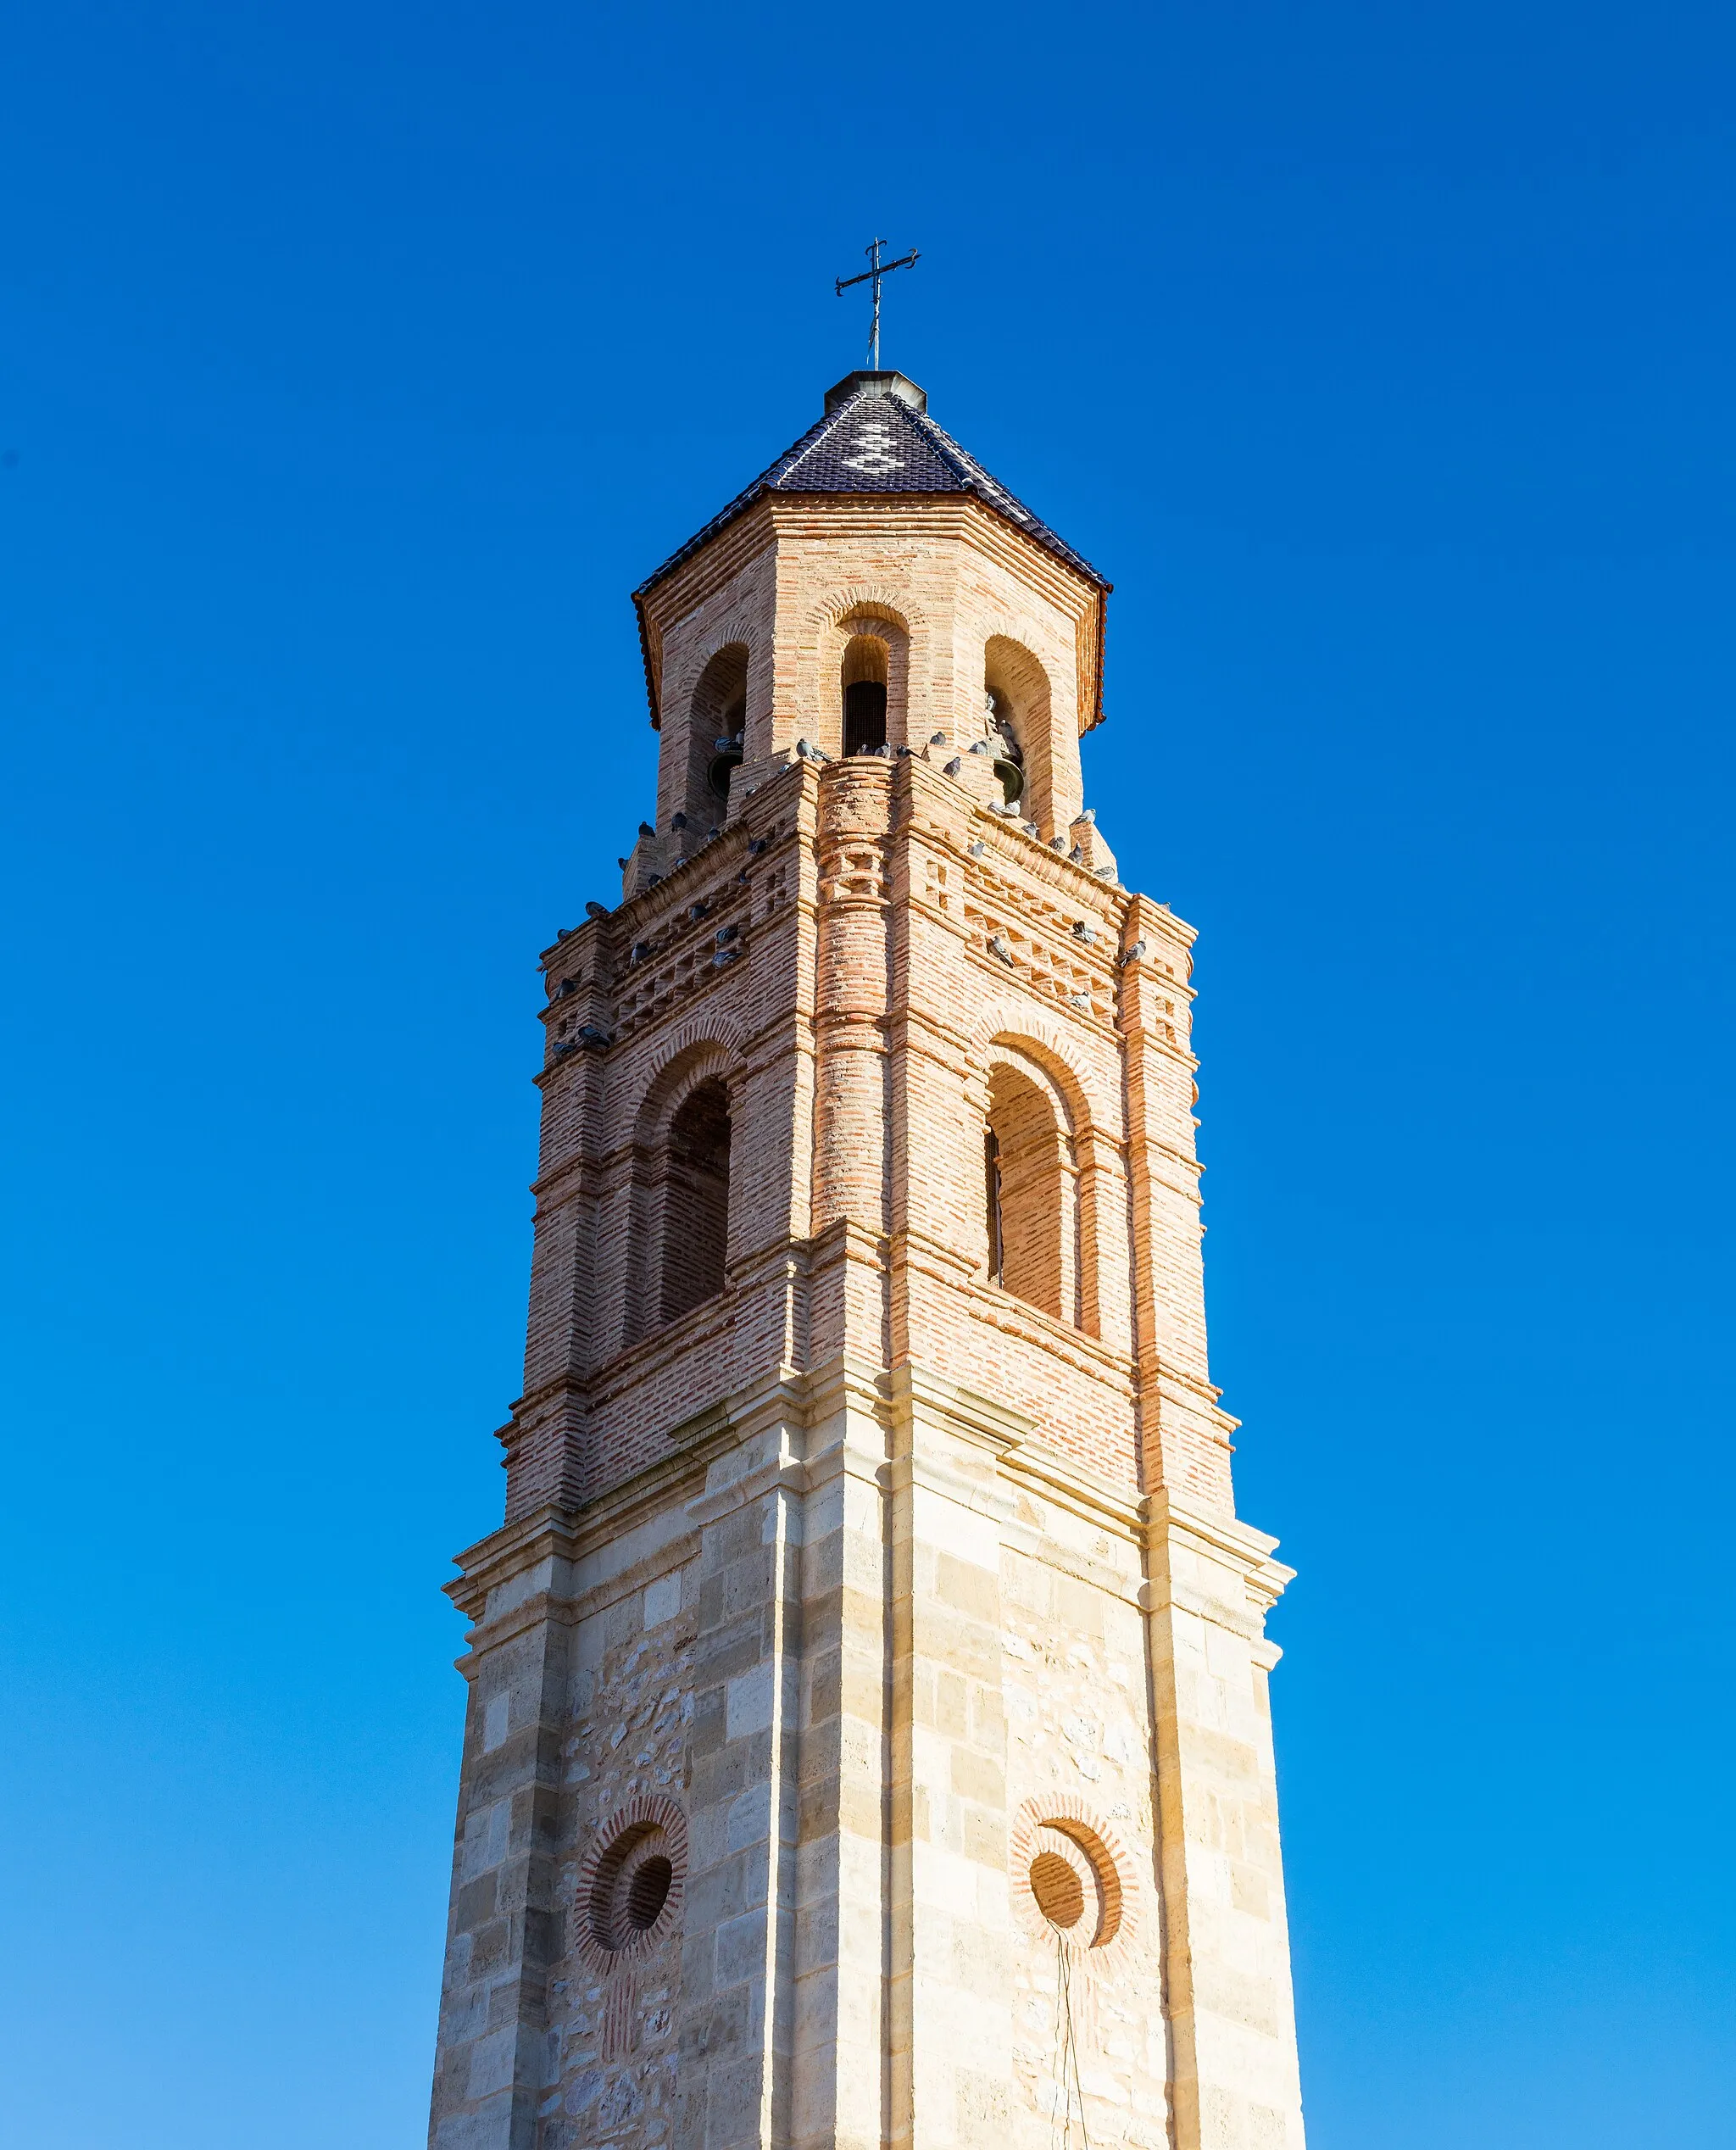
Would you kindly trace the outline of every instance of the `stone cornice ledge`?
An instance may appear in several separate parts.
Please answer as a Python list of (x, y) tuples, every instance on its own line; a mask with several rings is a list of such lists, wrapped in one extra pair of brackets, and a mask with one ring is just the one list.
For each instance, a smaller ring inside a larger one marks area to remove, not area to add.
[(784, 1367), (775, 1379), (699, 1414), (671, 1432), (671, 1440), (680, 1439), (688, 1425), (701, 1437), (726, 1429), (732, 1439), (712, 1445), (714, 1461), (720, 1463), (731, 1451), (740, 1452), (770, 1434), (776, 1437), (776, 1450), (694, 1496), (686, 1505), (686, 1512), (696, 1526), (710, 1523), (777, 1488), (798, 1496), (815, 1490), (851, 1464), (871, 1476), (883, 1462), (883, 1454), (867, 1451), (850, 1441), (848, 1431), (815, 1448), (804, 1439), (798, 1450), (790, 1439), (852, 1409), (884, 1423), (889, 1402), (885, 1372), (843, 1354), (808, 1373)]
[[(1164, 1546), (1182, 1545), (1217, 1565), (1239, 1573), (1257, 1627), (1297, 1572), (1271, 1557), (1279, 1540), (1236, 1518), (1205, 1509), (1160, 1488), (1143, 1502), (1143, 1530), (1149, 1557)], [(1170, 1597), (1199, 1612), (1208, 1609), (1192, 1592), (1175, 1590), (1171, 1576)], [(1153, 1574), (1153, 1601), (1161, 1601)]]
[(1008, 1476), (1095, 1527), (1140, 1544), (1145, 1504), (1135, 1490), (1037, 1440), (1009, 1455), (1003, 1466)]
[(706, 1406), (670, 1429), (667, 1438), (672, 1452), (576, 1508), (549, 1502), (508, 1523), (455, 1556), (462, 1574), (445, 1586), (446, 1593), (474, 1623), (482, 1617), (489, 1592), (527, 1568), (552, 1557), (576, 1562), (667, 1507), (682, 1503), (682, 1488), (704, 1472), (720, 1454), (782, 1418), (804, 1422), (809, 1377), (782, 1367), (763, 1381)]
[(943, 1424), (946, 1430), (989, 1451), (998, 1458), (1022, 1445), (1038, 1434), (1037, 1422), (1023, 1412), (949, 1381), (920, 1362), (908, 1361), (891, 1369), (888, 1389), (896, 1419), (906, 1430), (920, 1419)]

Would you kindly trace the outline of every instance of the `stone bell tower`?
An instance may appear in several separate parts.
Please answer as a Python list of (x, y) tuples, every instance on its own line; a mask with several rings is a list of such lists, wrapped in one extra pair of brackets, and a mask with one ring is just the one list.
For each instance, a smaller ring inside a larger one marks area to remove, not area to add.
[(636, 593), (659, 760), (656, 808), (624, 862), (623, 898), (545, 952), (547, 1050), (525, 1392), (506, 1427), (506, 1523), (461, 1558), (469, 1703), (430, 2144), (444, 2150), (1300, 2150), (1302, 2136), (1262, 1622), (1289, 1574), (1232, 1507), (1228, 1419), (1207, 1374), (1189, 1030), (1191, 927), (1123, 885), (1082, 791), (1079, 737), (1099, 721), (1106, 582), (927, 417), (924, 393), (899, 373), (855, 373), (828, 393), (821, 421)]

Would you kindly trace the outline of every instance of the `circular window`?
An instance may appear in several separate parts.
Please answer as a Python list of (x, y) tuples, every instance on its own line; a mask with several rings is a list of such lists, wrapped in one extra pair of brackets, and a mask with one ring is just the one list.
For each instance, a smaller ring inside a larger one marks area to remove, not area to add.
[(574, 1877), (570, 1929), (571, 1945), (594, 1972), (607, 1975), (621, 1959), (642, 1955), (660, 1946), (679, 1924), (687, 1858), (687, 1824), (678, 1803), (661, 1794), (639, 1794), (599, 1819)]
[(643, 1820), (632, 1824), (613, 1838), (595, 1865), (587, 1908), (591, 1936), (599, 1947), (613, 1954), (652, 1932), (666, 1910), (675, 1886), (676, 1870), (665, 1829), (654, 1821)]

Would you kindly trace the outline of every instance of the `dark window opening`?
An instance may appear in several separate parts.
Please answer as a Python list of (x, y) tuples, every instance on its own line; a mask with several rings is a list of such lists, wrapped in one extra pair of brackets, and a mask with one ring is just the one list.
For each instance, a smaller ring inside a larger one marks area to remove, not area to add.
[[(629, 1882), (624, 1909), (626, 1924), (637, 1932), (648, 1931), (655, 1924), (670, 1893), (673, 1880), (672, 1863), (665, 1857), (656, 1854), (645, 1859), (633, 1873)], [(1073, 1885), (1077, 1891), (1079, 1885), (1076, 1879)]]
[(844, 694), (843, 752), (847, 755), (875, 750), (887, 744), (887, 691), (885, 683), (871, 680), (859, 680), (847, 686)]
[(987, 1232), (989, 1256), (989, 1279), (998, 1284), (1001, 1282), (1004, 1251), (1001, 1181), (999, 1140), (992, 1127), (985, 1130), (985, 1185), (987, 1202)]
[(698, 1086), (682, 1105), (670, 1123), (665, 1182), (660, 1304), (661, 1320), (667, 1323), (720, 1293), (725, 1288), (731, 1131), (726, 1088), (721, 1080), (713, 1078)]
[(708, 788), (718, 804), (727, 805), (731, 777), (743, 760), (745, 720), (745, 698), (742, 697), (723, 713), (712, 746), (712, 757), (708, 768)]
[(682, 806), (691, 825), (703, 833), (710, 822), (721, 822), (728, 799), (732, 775), (743, 757), (748, 654), (745, 643), (731, 643), (716, 652), (706, 664), (690, 703), (687, 733), (685, 789)]

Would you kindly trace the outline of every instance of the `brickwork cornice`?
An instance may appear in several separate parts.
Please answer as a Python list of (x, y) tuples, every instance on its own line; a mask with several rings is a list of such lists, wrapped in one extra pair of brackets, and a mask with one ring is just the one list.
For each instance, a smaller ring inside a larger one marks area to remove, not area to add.
[[(893, 545), (924, 561), (945, 557), (947, 547), (962, 545), (982, 555), (1073, 621), (1095, 618), (1100, 591), (999, 516), (973, 500), (957, 497), (871, 493), (819, 498), (793, 495), (765, 503), (780, 544), (847, 543), (864, 538)], [(680, 616), (674, 605), (665, 603), (659, 609), (665, 620)], [(681, 609), (690, 610), (698, 599), (687, 599)]]

